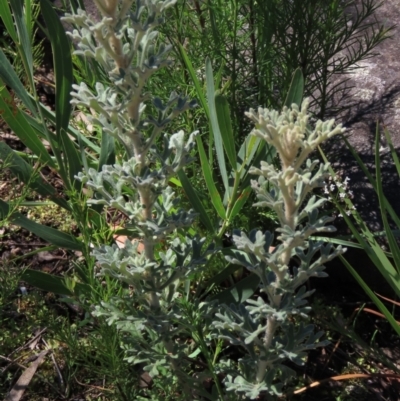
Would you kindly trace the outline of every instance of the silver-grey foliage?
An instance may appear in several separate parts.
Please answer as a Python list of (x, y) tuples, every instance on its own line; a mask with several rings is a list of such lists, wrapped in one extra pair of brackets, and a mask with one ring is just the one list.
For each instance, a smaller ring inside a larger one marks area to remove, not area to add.
[[(281, 388), (293, 372), (282, 363), (288, 360), (301, 365), (307, 351), (326, 343), (318, 341), (323, 333), (314, 333), (312, 325), (304, 325), (297, 317), (306, 318), (309, 311), (306, 299), (310, 294), (303, 285), (310, 277), (325, 277), (324, 264), (344, 251), (341, 247), (334, 249), (332, 245), (309, 239), (315, 233), (335, 231), (334, 226), (326, 225), (334, 219), (327, 217), (320, 217), (317, 208), (327, 200), (310, 196), (313, 189), (324, 185), (329, 165), (307, 159), (311, 152), (325, 140), (343, 131), (340, 126), (334, 127), (333, 120), (326, 122), (318, 121), (314, 130), (309, 127), (307, 114), (308, 100), (304, 100), (300, 110), (296, 104), (290, 109), (284, 108), (281, 113), (266, 109), (252, 110), (246, 115), (256, 124), (252, 134), (261, 138), (276, 148), (280, 157), (281, 169), (277, 170), (273, 165), (261, 161), (260, 168), (252, 167), (250, 173), (260, 176), (257, 181), (253, 180), (251, 185), (258, 199), (254, 206), (271, 208), (276, 212), (281, 226), (277, 230), (279, 244), (274, 247), (274, 237), (271, 233), (254, 230), (249, 233), (235, 232), (233, 238), (236, 249), (227, 259), (231, 262), (241, 265), (260, 278), (260, 296), (239, 307), (224, 305), (216, 316), (213, 326), (217, 331), (216, 337), (226, 339), (232, 344), (242, 346), (246, 355), (239, 360), (238, 366), (234, 368), (228, 362), (230, 374), (226, 375), (226, 388), (243, 394), (253, 400), (262, 392), (275, 396), (281, 394)], [(297, 264), (290, 269), (289, 264), (294, 258)]]
[[(97, 248), (93, 252), (102, 275), (114, 277), (129, 286), (129, 293), (96, 306), (94, 315), (104, 317), (122, 331), (128, 333), (127, 357), (130, 362), (140, 365), (154, 377), (163, 371), (171, 381), (178, 380), (183, 395), (197, 399), (209, 397), (191, 372), (189, 354), (193, 351), (184, 339), (191, 335), (190, 326), (183, 313), (182, 284), (201, 269), (215, 250), (205, 246), (205, 240), (187, 234), (196, 216), (192, 211), (181, 210), (181, 203), (168, 183), (171, 177), (190, 162), (196, 133), (185, 138), (183, 131), (170, 135), (165, 132), (168, 122), (195, 104), (173, 93), (166, 103), (146, 92), (146, 83), (153, 73), (167, 65), (168, 46), (158, 45), (156, 27), (163, 22), (162, 12), (174, 4), (175, 0), (120, 0), (95, 0), (103, 19), (95, 23), (82, 10), (76, 15), (67, 15), (65, 19), (78, 28), (70, 35), (77, 45), (76, 53), (95, 60), (108, 74), (108, 86), (97, 82), (95, 94), (83, 83), (73, 88), (73, 103), (91, 110), (87, 117), (105, 134), (112, 135), (124, 145), (129, 157), (127, 161), (110, 166), (104, 166), (100, 172), (90, 169), (77, 176), (95, 194), (89, 202), (118, 210), (124, 215), (130, 238), (121, 249), (115, 245)], [(221, 358), (214, 366), (215, 372), (223, 373), (226, 392), (210, 399), (254, 399), (261, 393), (277, 397), (292, 372), (283, 363), (288, 360), (301, 364), (307, 351), (325, 343), (320, 341), (321, 333), (314, 333), (312, 326), (299, 320), (308, 316), (307, 293), (303, 285), (309, 277), (325, 277), (323, 264), (343, 251), (310, 239), (313, 234), (335, 230), (327, 224), (333, 219), (318, 216), (318, 207), (325, 201), (312, 195), (313, 189), (322, 186), (329, 166), (307, 159), (311, 152), (325, 140), (342, 131), (341, 127), (334, 127), (333, 121), (317, 123), (313, 131), (308, 127), (307, 100), (300, 109), (295, 105), (279, 113), (266, 109), (252, 110), (246, 115), (256, 124), (253, 133), (275, 147), (281, 159), (281, 170), (264, 162), (250, 171), (259, 178), (250, 183), (258, 198), (256, 206), (274, 209), (282, 227), (276, 231), (279, 244), (274, 247), (274, 235), (255, 230), (248, 233), (234, 232), (235, 249), (227, 260), (243, 266), (260, 278), (260, 291), (257, 297), (238, 306), (216, 305), (194, 301), (194, 306), (186, 306), (205, 324), (203, 330), (210, 344), (213, 337), (228, 341), (245, 353), (237, 363), (228, 358)], [(151, 100), (157, 115), (153, 115), (145, 108)], [(296, 266), (288, 267), (292, 259), (296, 259)]]
[[(76, 15), (66, 15), (65, 20), (77, 27), (70, 35), (77, 46), (76, 53), (95, 60), (108, 74), (108, 87), (97, 82), (95, 94), (83, 83), (73, 86), (73, 104), (93, 110), (88, 115), (88, 119), (106, 134), (114, 136), (125, 146), (129, 159), (121, 164), (103, 167), (101, 172), (91, 169), (77, 176), (95, 195), (89, 202), (93, 204), (100, 204), (119, 210), (125, 217), (130, 236), (122, 250), (115, 245), (102, 247), (93, 251), (100, 268), (100, 274), (106, 274), (116, 278), (130, 286), (131, 294), (96, 306), (95, 315), (102, 316), (135, 338), (129, 357), (133, 363), (144, 363), (146, 369), (155, 375), (161, 365), (172, 367), (176, 376), (181, 378), (179, 365), (176, 360), (181, 350), (171, 338), (179, 332), (172, 323), (180, 319), (174, 306), (181, 285), (193, 272), (206, 263), (208, 254), (214, 249), (204, 247), (204, 240), (186, 235), (176, 235), (177, 230), (192, 226), (195, 216), (194, 212), (181, 210), (179, 200), (168, 184), (170, 178), (181, 168), (191, 161), (190, 153), (193, 147), (196, 133), (192, 133), (186, 140), (183, 130), (169, 136), (164, 131), (170, 121), (196, 104), (173, 93), (166, 103), (145, 91), (146, 82), (159, 69), (168, 65), (167, 57), (170, 46), (157, 45), (157, 26), (163, 22), (162, 12), (174, 4), (175, 0), (160, 1), (156, 0), (136, 1), (135, 11), (131, 10), (134, 2), (130, 0), (96, 0), (103, 19), (97, 23), (91, 20), (83, 10)], [(153, 342), (159, 349), (149, 347), (147, 336), (150, 330)], [(150, 100), (157, 114), (153, 115), (145, 109)], [(167, 238), (165, 250), (156, 250), (156, 245)], [(180, 379), (184, 389), (190, 394), (189, 382)], [(139, 251), (139, 240), (144, 249)], [(165, 358), (159, 355), (166, 351)], [(174, 239), (168, 239), (173, 232)]]

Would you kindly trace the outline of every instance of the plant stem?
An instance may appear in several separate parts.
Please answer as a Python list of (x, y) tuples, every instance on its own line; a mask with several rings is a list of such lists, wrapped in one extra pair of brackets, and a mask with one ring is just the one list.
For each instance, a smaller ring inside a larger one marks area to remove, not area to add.
[[(277, 324), (276, 317), (272, 315), (268, 318), (266, 330), (264, 338), (264, 353), (266, 354), (271, 346), (274, 335), (276, 330), (278, 326)], [(264, 380), (265, 373), (269, 364), (269, 360), (263, 360), (259, 359), (256, 379), (259, 384)], [(279, 301), (280, 303), (281, 296), (279, 296)]]
[[(292, 179), (292, 175), (286, 178), (285, 183), (286, 191), (282, 190), (285, 214), (285, 221), (281, 222), (281, 226), (288, 225), (293, 231), (295, 228), (296, 207), (295, 200), (295, 188), (293, 183), (286, 185)], [(282, 298), (282, 295), (276, 294), (276, 290), (280, 288), (280, 283), (284, 278), (287, 272), (291, 256), (291, 247), (287, 244), (284, 243), (285, 249), (280, 257), (281, 265), (286, 268), (283, 270), (278, 269), (275, 271), (276, 277), (276, 281), (274, 293), (271, 297), (271, 306), (276, 309), (279, 309)], [(275, 315), (272, 315), (267, 318), (267, 324), (264, 337), (264, 353), (267, 353), (271, 346), (278, 324)], [(265, 372), (270, 362), (271, 361), (259, 359), (258, 364), (257, 376), (256, 378), (259, 383), (263, 381)], [(285, 159), (281, 154), (282, 162), (282, 169), (283, 173), (294, 164), (295, 159)]]

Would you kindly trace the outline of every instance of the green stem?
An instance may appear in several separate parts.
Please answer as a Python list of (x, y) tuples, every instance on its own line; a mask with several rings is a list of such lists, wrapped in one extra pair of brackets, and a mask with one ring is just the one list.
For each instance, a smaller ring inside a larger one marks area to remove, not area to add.
[(226, 219), (224, 220), (222, 225), (217, 235), (217, 239), (220, 240), (226, 231), (226, 230), (231, 222), (231, 218), (230, 217), (232, 209), (238, 197), (237, 190), (238, 192), (238, 188), (240, 181), (240, 171), (236, 171), (235, 174), (235, 179), (231, 197), (228, 203), (228, 205), (226, 213)]
[(218, 393), (220, 397), (221, 401), (224, 400), (224, 393), (218, 377), (215, 373), (215, 369), (214, 366), (216, 362), (216, 359), (218, 354), (216, 353), (213, 359), (210, 358), (209, 349), (206, 344), (204, 340), (204, 336), (203, 332), (201, 328), (198, 328), (197, 339), (196, 339), (200, 346), (201, 350), (207, 361), (207, 363), (209, 370), (213, 377), (214, 382), (216, 386)]

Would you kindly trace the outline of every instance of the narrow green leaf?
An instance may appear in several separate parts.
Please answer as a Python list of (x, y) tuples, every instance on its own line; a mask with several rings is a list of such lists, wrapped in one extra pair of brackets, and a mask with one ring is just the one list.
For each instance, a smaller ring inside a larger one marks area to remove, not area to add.
[(393, 258), (395, 266), (398, 272), (400, 272), (400, 250), (395, 238), (392, 233), (389, 224), (387, 217), (387, 211), (385, 205), (382, 183), (382, 179), (380, 157), (380, 138), (379, 127), (378, 123), (376, 128), (375, 149), (375, 155), (376, 177), (377, 191), (380, 208), (381, 218), (386, 232), (389, 245)]
[(78, 9), (85, 10), (85, 4), (84, 0), (71, 0), (71, 6), (74, 11), (76, 14)]
[(13, 174), (17, 177), (19, 181), (21, 181), (26, 184), (32, 177), (34, 172), (31, 166), (23, 159), (19, 156), (4, 142), (0, 141), (0, 159), (5, 163), (1, 166), (4, 168), (10, 169)]
[(240, 179), (244, 177), (249, 166), (253, 165), (252, 160), (256, 152), (261, 141), (261, 138), (257, 137), (253, 135), (249, 134), (245, 139), (240, 148), (238, 153), (237, 162), (238, 160), (237, 166), (237, 170), (241, 171)]
[(89, 285), (81, 283), (74, 283), (74, 291), (72, 292), (68, 287), (65, 281), (65, 278), (52, 275), (44, 272), (31, 269), (26, 269), (21, 276), (21, 280), (25, 281), (33, 286), (42, 290), (48, 292), (63, 296), (70, 296), (82, 294), (90, 294), (91, 289)]
[(386, 128), (384, 128), (384, 132), (388, 145), (390, 149), (391, 155), (396, 167), (398, 176), (400, 177), (400, 162), (396, 151), (393, 145), (390, 134)]
[[(310, 239), (316, 241), (321, 241), (326, 243), (330, 243), (334, 244), (341, 245), (344, 247), (359, 249), (363, 249), (363, 248), (360, 244), (350, 241), (343, 239), (331, 237), (317, 236), (311, 236)], [(384, 253), (388, 258), (392, 258), (392, 253), (384, 251)], [(373, 233), (374, 236), (377, 236), (376, 233)]]
[[(20, 1), (11, 1), (10, 4), (13, 11), (14, 18), (17, 30), (18, 40), (16, 44), (19, 52), (19, 54), (22, 59), (25, 69), (26, 76), (27, 76), (30, 83), (31, 88), (34, 88), (33, 67), (32, 44), (30, 40), (30, 36), (28, 33), (24, 11), (24, 3)], [(30, 15), (30, 10), (28, 12)]]
[(0, 4), (0, 16), (7, 30), (7, 31), (14, 43), (18, 43), (17, 33), (15, 29), (15, 28), (12, 16), (9, 6), (9, 2), (5, 1), (1, 1)]
[(170, 183), (178, 187), (182, 187), (182, 185), (181, 181), (174, 177), (171, 177), (169, 180)]
[(47, 273), (31, 269), (26, 269), (21, 277), (21, 280), (25, 281), (31, 285), (44, 291), (53, 293), (59, 295), (65, 295), (72, 296), (73, 294), (66, 286), (62, 277), (58, 277)]
[(103, 131), (102, 133), (101, 144), (101, 150), (98, 167), (98, 171), (101, 171), (103, 165), (114, 165), (115, 163), (115, 139), (110, 135)]
[(396, 321), (393, 316), (388, 310), (382, 302), (375, 294), (365, 282), (357, 272), (351, 265), (343, 256), (344, 255), (339, 255), (341, 260), (356, 280), (366, 293), (368, 295), (388, 321), (397, 334), (400, 335), (400, 325)]
[(41, 176), (36, 174), (33, 169), (23, 158), (19, 156), (4, 142), (0, 142), (0, 158), (5, 162), (5, 166), (17, 177), (19, 181), (23, 182), (39, 194), (45, 197), (49, 197), (50, 200), (67, 210), (71, 210), (70, 206), (66, 200), (58, 197), (57, 191), (52, 186), (45, 182)]
[(206, 99), (201, 85), (197, 77), (196, 73), (190, 60), (185, 50), (181, 44), (177, 43), (178, 48), (185, 68), (189, 73), (195, 87), (197, 95), (199, 99), (200, 104), (202, 108), (205, 112), (208, 120), (210, 120), (208, 104)]
[(189, 355), (188, 354), (188, 358), (191, 358), (192, 359), (199, 355), (201, 352), (201, 348), (199, 347)]
[(42, 225), (29, 219), (17, 212), (12, 213), (8, 204), (0, 199), (0, 219), (8, 218), (12, 223), (22, 227), (48, 242), (62, 248), (79, 251), (84, 251), (84, 245), (73, 236), (53, 228)]
[(191, 204), (195, 210), (199, 215), (200, 220), (211, 234), (215, 231), (215, 228), (209, 217), (209, 216), (203, 205), (201, 201), (198, 197), (195, 190), (192, 185), (190, 181), (182, 170), (178, 171), (178, 176), (181, 184)]
[(252, 177), (248, 172), (251, 167), (260, 165), (261, 161), (265, 161), (272, 164), (274, 158), (276, 154), (276, 148), (272, 146), (266, 144), (265, 141), (261, 141), (255, 155), (254, 155), (252, 159), (252, 163), (248, 162), (245, 167), (245, 175), (242, 179), (242, 188), (249, 186), (251, 181)]
[[(358, 227), (356, 228), (351, 219), (347, 215), (339, 201), (333, 198), (335, 205), (343, 217), (355, 238), (363, 248), (365, 252), (372, 261), (383, 276), (396, 293), (400, 295), (400, 274), (393, 266), (383, 251), (381, 247), (377, 242), (375, 236), (370, 231), (356, 210), (351, 211)], [(320, 153), (324, 161), (327, 162), (327, 159), (323, 151), (319, 148)], [(333, 177), (336, 174), (330, 166), (330, 172)], [(351, 200), (345, 199), (346, 202), (352, 205)]]
[(83, 169), (84, 171), (88, 171), (89, 169), (89, 163), (88, 154), (91, 154), (86, 152), (86, 149), (81, 139), (81, 136), (78, 136), (77, 140), (79, 147), (80, 155), (82, 163)]
[[(366, 176), (376, 192), (377, 192), (377, 188), (375, 180), (372, 176), (368, 169), (363, 162), (358, 154), (355, 150), (353, 146), (349, 143), (345, 136), (342, 135), (341, 137), (350, 151), (365, 175)], [(400, 220), (392, 207), (384, 196), (384, 201), (386, 209), (397, 226), (400, 227)], [(320, 147), (319, 150), (322, 156), (326, 158)]]
[(242, 209), (245, 204), (247, 201), (252, 191), (250, 187), (246, 187), (242, 192), (237, 199), (233, 207), (229, 217), (230, 221), (235, 218)]
[(357, 249), (362, 249), (361, 245), (357, 243), (345, 240), (335, 238), (320, 236), (310, 236), (310, 239), (314, 241), (318, 241), (340, 245), (344, 247), (356, 248)]
[(34, 5), (33, 5), (31, 0), (24, 0), (25, 22), (26, 27), (30, 42), (34, 39), (33, 36), (34, 22), (32, 16), (32, 12), (34, 8)]
[(226, 212), (219, 193), (215, 185), (210, 165), (209, 165), (202, 141), (200, 137), (196, 137), (200, 159), (204, 177), (206, 182), (207, 187), (209, 191), (211, 201), (220, 218), (225, 219), (226, 217)]
[(51, 44), (52, 49), (56, 91), (55, 96), (55, 106), (56, 134), (54, 138), (48, 134), (48, 140), (50, 143), (55, 157), (58, 163), (58, 172), (68, 191), (75, 185), (73, 173), (76, 169), (76, 159), (70, 139), (65, 135), (68, 129), (71, 111), (70, 94), (73, 79), (72, 70), (72, 58), (70, 48), (70, 44), (67, 38), (63, 27), (59, 19), (52, 6), (48, 0), (40, 0), (41, 9), (45, 22), (47, 30), (46, 34)]
[(30, 96), (22, 83), (15, 72), (12, 66), (5, 55), (0, 48), (0, 77), (3, 82), (14, 91), (16, 95), (23, 103), (34, 116), (34, 117), (38, 117), (38, 113), (34, 101), (32, 101)]
[(36, 134), (36, 133), (26, 119), (24, 113), (22, 113), (14, 102), (14, 100), (4, 86), (0, 88), (0, 108), (3, 112), (2, 117), (15, 134), (21, 141), (26, 146), (37, 156), (42, 163), (54, 168), (55, 168), (55, 163), (41, 141)]
[(231, 117), (230, 113), (229, 104), (225, 96), (216, 93), (215, 98), (215, 103), (216, 111), (218, 122), (221, 132), (223, 144), (227, 155), (231, 165), (232, 169), (235, 169), (237, 164), (236, 155), (235, 141), (231, 121)]
[[(101, 153), (101, 148), (95, 144), (79, 131), (70, 126), (69, 126), (67, 131), (69, 135), (73, 136), (77, 142), (82, 141), (80, 142), (93, 152), (88, 152), (88, 155), (95, 154), (91, 156), (93, 160), (97, 155)], [(42, 104), (38, 103), (42, 114), (43, 114), (44, 118), (50, 121), (55, 124), (56, 122), (56, 116), (54, 112), (48, 109)], [(37, 124), (36, 126), (38, 130), (44, 132)], [(34, 124), (34, 121), (29, 120), (31, 124)], [(96, 161), (96, 168), (97, 166), (97, 159)]]
[(73, 142), (70, 138), (66, 131), (62, 129), (60, 133), (60, 139), (61, 139), (64, 156), (64, 160), (66, 161), (66, 169), (68, 173), (71, 188), (73, 186), (79, 190), (82, 184), (74, 178), (82, 169), (82, 163), (81, 156), (78, 152)]
[(64, 135), (68, 128), (71, 113), (70, 94), (73, 80), (72, 59), (70, 48), (70, 43), (67, 38), (64, 28), (61, 23), (51, 4), (48, 0), (40, 0), (41, 8), (42, 12), (48, 31), (53, 53), (53, 58), (55, 73), (56, 95), (56, 127), (57, 135)]
[(218, 164), (223, 183), (224, 183), (225, 191), (229, 193), (229, 197), (232, 195), (228, 192), (230, 190), (226, 166), (223, 145), (222, 136), (221, 134), (216, 111), (215, 100), (214, 78), (210, 59), (207, 58), (206, 63), (206, 70), (207, 92), (207, 96), (210, 114), (210, 119), (215, 143), (215, 147), (217, 156)]
[(396, 293), (400, 295), (400, 276), (388, 259), (379, 244), (377, 243), (375, 238), (370, 231), (357, 212), (353, 212), (353, 215), (356, 219), (358, 227), (357, 229), (346, 214), (339, 202), (335, 201), (336, 206), (342, 215), (357, 241), (358, 241), (366, 253)]
[(283, 105), (289, 108), (294, 104), (296, 104), (300, 107), (302, 102), (304, 90), (304, 78), (301, 69), (297, 68), (294, 73), (292, 79), (290, 87), (287, 96)]

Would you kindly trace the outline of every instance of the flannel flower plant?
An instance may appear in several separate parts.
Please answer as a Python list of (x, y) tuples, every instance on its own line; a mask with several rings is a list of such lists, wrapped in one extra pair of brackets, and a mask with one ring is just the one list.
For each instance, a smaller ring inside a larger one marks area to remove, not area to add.
[(341, 126), (334, 127), (334, 121), (318, 121), (313, 131), (308, 127), (308, 99), (302, 102), (301, 109), (293, 103), (291, 110), (285, 107), (281, 113), (273, 110), (259, 108), (257, 113), (253, 110), (245, 114), (256, 124), (252, 133), (277, 149), (282, 169), (278, 170), (272, 165), (262, 161), (260, 168), (252, 167), (250, 173), (259, 176), (258, 181), (253, 180), (251, 184), (259, 200), (254, 206), (271, 208), (277, 213), (281, 228), (277, 228), (279, 245), (273, 247), (274, 235), (253, 229), (248, 235), (237, 231), (232, 238), (236, 248), (227, 258), (230, 262), (242, 265), (260, 278), (260, 295), (255, 299), (248, 299), (246, 304), (222, 306), (213, 323), (215, 336), (243, 349), (246, 355), (238, 360), (238, 366), (234, 366), (230, 360), (221, 360), (220, 367), (226, 374), (225, 384), (227, 389), (255, 400), (261, 393), (273, 398), (280, 395), (282, 387), (294, 372), (282, 363), (288, 359), (299, 365), (304, 363), (305, 352), (326, 343), (318, 341), (322, 333), (314, 333), (313, 326), (299, 322), (296, 316), (307, 317), (309, 309), (306, 298), (313, 291), (306, 291), (304, 284), (311, 277), (325, 277), (324, 264), (346, 250), (339, 247), (334, 250), (333, 245), (311, 240), (310, 236), (323, 232), (331, 232), (336, 229), (329, 224), (333, 217), (319, 217), (318, 209), (327, 199), (318, 199), (312, 193), (313, 189), (324, 186), (324, 181), (329, 175), (329, 163), (323, 164), (316, 160), (312, 161), (308, 157), (317, 146), (334, 135), (344, 132)]
[[(108, 73), (108, 86), (98, 83), (94, 93), (84, 83), (73, 87), (73, 103), (88, 109), (87, 116), (103, 133), (119, 140), (126, 149), (127, 160), (116, 164), (103, 166), (101, 172), (89, 168), (77, 177), (93, 191), (93, 197), (90, 202), (119, 210), (125, 217), (130, 238), (120, 250), (116, 245), (99, 247), (93, 252), (102, 275), (110, 275), (127, 285), (126, 295), (95, 306), (94, 315), (104, 317), (127, 335), (126, 347), (128, 360), (148, 371), (152, 377), (162, 374), (169, 383), (176, 383), (183, 399), (254, 399), (260, 394), (276, 397), (292, 372), (282, 363), (288, 359), (300, 364), (306, 351), (322, 344), (319, 340), (321, 333), (313, 334), (313, 326), (296, 323), (295, 315), (306, 317), (308, 312), (305, 298), (310, 294), (303, 285), (309, 277), (324, 277), (323, 264), (344, 251), (309, 239), (312, 234), (334, 230), (328, 217), (319, 217), (317, 208), (324, 203), (311, 194), (314, 188), (322, 186), (329, 166), (307, 159), (311, 152), (326, 139), (344, 130), (339, 126), (334, 128), (333, 121), (317, 122), (315, 130), (308, 129), (307, 101), (303, 102), (301, 109), (294, 105), (280, 113), (266, 109), (252, 110), (246, 115), (257, 125), (252, 133), (276, 148), (281, 158), (282, 171), (262, 161), (260, 168), (253, 167), (251, 172), (260, 178), (251, 184), (259, 200), (254, 206), (271, 207), (277, 214), (281, 225), (277, 239), (281, 243), (270, 253), (274, 235), (254, 230), (247, 235), (238, 231), (234, 236), (235, 249), (227, 260), (242, 265), (260, 278), (260, 295), (236, 307), (225, 305), (217, 308), (215, 304), (199, 303), (195, 310), (201, 314), (205, 333), (213, 336), (229, 342), (245, 352), (238, 362), (223, 358), (215, 365), (216, 371), (223, 373), (226, 395), (217, 382), (218, 396), (203, 391), (190, 362), (188, 341), (181, 341), (191, 335), (181, 309), (182, 284), (197, 273), (215, 250), (205, 246), (205, 240), (186, 234), (196, 217), (193, 212), (181, 210), (179, 200), (168, 183), (170, 178), (191, 161), (190, 153), (194, 144), (194, 132), (186, 140), (183, 131), (169, 135), (165, 131), (169, 122), (195, 104), (173, 93), (166, 103), (146, 92), (146, 84), (152, 74), (168, 64), (167, 56), (169, 48), (157, 42), (157, 26), (163, 22), (162, 12), (175, 4), (175, 0), (94, 0), (103, 18), (95, 23), (83, 10), (64, 18), (76, 27), (71, 36), (77, 46), (76, 53), (91, 59)], [(158, 115), (154, 116), (145, 108), (151, 102)], [(297, 262), (296, 266), (288, 267), (292, 258)], [(142, 251), (139, 246), (138, 237), (144, 246)]]
[[(109, 135), (120, 141), (125, 148), (129, 159), (119, 164), (103, 166), (100, 172), (90, 168), (76, 177), (93, 191), (94, 197), (88, 202), (116, 209), (124, 215), (131, 240), (140, 238), (144, 251), (139, 251), (139, 241), (127, 241), (121, 250), (115, 245), (102, 247), (93, 251), (102, 275), (107, 274), (130, 286), (130, 295), (96, 306), (95, 315), (106, 317), (110, 324), (114, 323), (133, 338), (130, 361), (143, 364), (153, 377), (162, 368), (168, 372), (172, 369), (187, 394), (191, 392), (189, 384), (181, 378), (181, 369), (177, 361), (180, 349), (171, 339), (179, 333), (173, 330), (172, 322), (181, 319), (173, 307), (178, 294), (179, 285), (205, 262), (207, 254), (213, 249), (205, 249), (204, 240), (183, 235), (176, 235), (177, 230), (192, 225), (196, 214), (179, 209), (180, 202), (168, 184), (170, 178), (181, 168), (191, 161), (190, 152), (194, 144), (194, 132), (186, 140), (183, 130), (168, 137), (164, 131), (169, 122), (183, 112), (195, 106), (195, 102), (191, 102), (173, 93), (166, 103), (145, 92), (145, 86), (152, 74), (168, 64), (167, 55), (170, 47), (157, 44), (157, 26), (163, 22), (162, 12), (173, 5), (176, 0), (136, 0), (95, 0), (102, 17), (101, 22), (95, 22), (81, 9), (75, 15), (67, 14), (64, 19), (76, 27), (71, 36), (77, 47), (76, 53), (91, 59), (108, 72), (109, 86), (97, 83), (95, 94), (83, 83), (73, 86), (73, 103), (95, 112), (95, 116), (88, 112), (86, 117), (102, 130), (103, 135)], [(146, 113), (146, 103), (152, 101), (157, 116)], [(161, 242), (175, 232), (173, 238), (165, 249), (160, 249)]]

